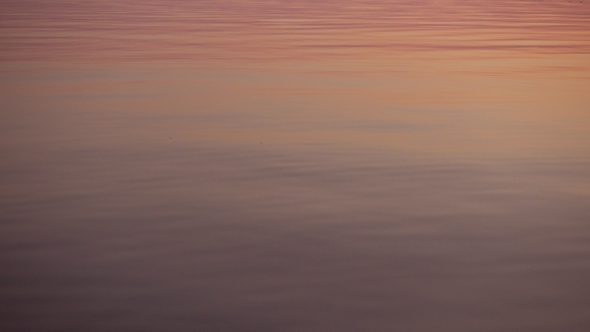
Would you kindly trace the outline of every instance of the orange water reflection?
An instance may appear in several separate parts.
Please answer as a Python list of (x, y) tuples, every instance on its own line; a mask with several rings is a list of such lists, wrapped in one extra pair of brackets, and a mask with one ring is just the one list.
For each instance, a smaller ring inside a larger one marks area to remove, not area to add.
[(86, 72), (84, 78), (46, 74), (46, 80), (32, 74), (20, 74), (20, 80), (13, 79), (13, 74), (4, 76), (2, 87), (6, 122), (3, 141), (33, 141), (50, 137), (63, 143), (114, 144), (133, 142), (140, 145), (166, 143), (173, 136), (176, 143), (273, 144), (287, 145), (316, 144), (399, 149), (417, 153), (431, 153), (457, 157), (572, 156), (587, 156), (590, 149), (590, 94), (590, 80), (575, 79), (464, 75), (421, 76), (399, 75), (346, 76), (341, 74), (277, 72), (178, 70), (141, 67), (135, 70), (123, 69)]

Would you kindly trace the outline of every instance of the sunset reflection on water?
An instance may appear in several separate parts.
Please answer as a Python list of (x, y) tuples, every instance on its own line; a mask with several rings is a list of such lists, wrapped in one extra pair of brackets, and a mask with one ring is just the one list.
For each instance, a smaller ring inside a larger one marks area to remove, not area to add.
[(576, 1), (269, 1), (3, 1), (0, 5), (0, 290), (0, 331), (84, 330), (273, 331), (587, 331), (590, 327), (590, 223), (590, 3)]

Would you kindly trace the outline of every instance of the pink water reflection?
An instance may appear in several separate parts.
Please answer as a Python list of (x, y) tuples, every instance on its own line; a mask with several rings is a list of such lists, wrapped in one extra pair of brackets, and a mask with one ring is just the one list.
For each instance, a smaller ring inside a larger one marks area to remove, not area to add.
[[(590, 50), (590, 6), (585, 3), (562, 1), (390, 1), (341, 1), (335, 2), (293, 1), (62, 1), (56, 2), (34, 1), (5, 1), (0, 16), (1, 60), (89, 61), (170, 60), (184, 60), (196, 66), (229, 65), (233, 66), (257, 63), (272, 63), (307, 62), (332, 63), (336, 61), (355, 60), (361, 70), (366, 66), (383, 70), (419, 70), (420, 64), (415, 58), (441, 60), (501, 58), (508, 59), (534, 58), (542, 62), (530, 65), (566, 68), (572, 70), (587, 69)], [(565, 61), (555, 62), (550, 57), (566, 56)]]

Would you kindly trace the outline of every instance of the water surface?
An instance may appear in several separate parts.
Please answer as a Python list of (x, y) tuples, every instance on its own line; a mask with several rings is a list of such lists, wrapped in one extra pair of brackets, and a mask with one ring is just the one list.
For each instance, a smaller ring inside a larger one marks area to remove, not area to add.
[(532, 331), (588, 331), (590, 327), (590, 77), (590, 4), (577, 1), (338, 1), (53, 1), (2, 1), (0, 13), (0, 330), (5, 331)]

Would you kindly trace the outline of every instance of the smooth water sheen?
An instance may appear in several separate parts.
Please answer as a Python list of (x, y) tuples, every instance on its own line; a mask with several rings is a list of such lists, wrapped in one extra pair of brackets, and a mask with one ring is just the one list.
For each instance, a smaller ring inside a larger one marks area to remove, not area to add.
[(125, 0), (53, 1), (0, 1), (0, 331), (403, 331), (407, 332), (548, 331), (587, 332), (590, 322), (590, 1), (435, 1), (239, 1)]

